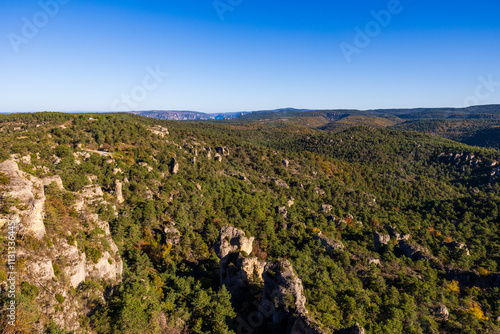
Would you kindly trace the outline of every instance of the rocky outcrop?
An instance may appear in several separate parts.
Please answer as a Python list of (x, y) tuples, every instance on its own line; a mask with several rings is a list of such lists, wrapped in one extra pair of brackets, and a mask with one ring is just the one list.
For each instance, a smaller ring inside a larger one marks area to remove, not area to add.
[(147, 172), (151, 172), (155, 169), (148, 164), (149, 163), (143, 162), (139, 162), (138, 165), (139, 165), (146, 168), (149, 171)]
[(28, 253), (22, 250), (20, 250), (17, 255), (20, 258), (31, 255), (31, 261), (27, 262), (25, 267), (28, 279), (29, 277), (32, 282), (38, 282), (42, 284), (47, 284), (47, 282), (51, 282), (55, 277), (52, 259), (46, 256), (42, 255), (36, 255)]
[(221, 284), (225, 286), (231, 294), (233, 303), (238, 303), (241, 296), (251, 282), (262, 281), (262, 277), (264, 269), (265, 263), (256, 257), (251, 256), (254, 237), (247, 238), (243, 231), (230, 226), (224, 226), (221, 230), (218, 241), (215, 246), (215, 250), (220, 259), (220, 278)]
[(402, 240), (409, 240), (411, 236), (409, 235), (411, 234), (401, 234), (397, 232), (395, 227), (393, 226), (389, 226), (387, 229), (391, 237), (395, 237), (398, 242)]
[(81, 197), (85, 200), (90, 203), (94, 203), (102, 200), (104, 195), (102, 188), (98, 185), (88, 185), (83, 188), (81, 192)]
[(467, 243), (461, 242), (453, 241), (448, 243), (444, 242), (443, 245), (447, 246), (450, 249), (455, 251), (459, 251), (461, 250), (468, 256), (470, 256), (470, 252), (466, 244)]
[(0, 194), (1, 198), (4, 202), (12, 202), (12, 206), (9, 209), (10, 213), (0, 218), (12, 220), (20, 220), (19, 229), (19, 234), (30, 235), (42, 240), (46, 232), (43, 221), (44, 215), (44, 208), (45, 200), (44, 185), (41, 180), (20, 170), (16, 162), (12, 160), (7, 160), (0, 164), (0, 171), (8, 178), (9, 182), (5, 187)]
[[(0, 172), (9, 179), (0, 192), (3, 200), (13, 203), (9, 214), (0, 217), (0, 225), (11, 220), (18, 220), (19, 234), (25, 236), (26, 242), (18, 245), (16, 257), (23, 266), (18, 275), (19, 282), (26, 282), (36, 287), (39, 291), (38, 296), (33, 301), (43, 318), (52, 320), (61, 327), (81, 334), (79, 316), (88, 314), (96, 306), (86, 301), (78, 287), (86, 280), (108, 280), (112, 285), (121, 279), (123, 267), (118, 249), (110, 234), (109, 223), (101, 220), (91, 207), (93, 203), (104, 201), (102, 188), (97, 183), (86, 187), (79, 193), (72, 194), (78, 199), (74, 207), (80, 214), (61, 228), (46, 231), (43, 223), (45, 200), (45, 187), (54, 183), (61, 191), (65, 192), (61, 179), (58, 175), (39, 179), (20, 170), (16, 162), (9, 160), (0, 164)], [(91, 240), (85, 248), (79, 248), (74, 236), (80, 232), (89, 233), (94, 231), (101, 235)], [(5, 285), (0, 281), (0, 293), (5, 292)], [(40, 323), (41, 329), (47, 323)], [(34, 241), (29, 236), (40, 239)]]
[(165, 236), (165, 242), (170, 244), (171, 245), (176, 245), (180, 243), (181, 239), (181, 234), (178, 229), (174, 227), (176, 223), (170, 223), (170, 224), (166, 226), (163, 228), (163, 232)]
[(288, 216), (288, 211), (285, 206), (276, 206), (275, 208), (275, 212), (280, 215), (284, 218), (286, 219)]
[(450, 313), (446, 306), (441, 304), (431, 309), (431, 311), (439, 320), (444, 321), (448, 321), (449, 315)]
[(60, 261), (66, 264), (62, 269), (62, 272), (69, 278), (71, 286), (77, 288), (85, 279), (87, 274), (86, 265), (87, 260), (85, 252), (80, 253), (77, 247), (64, 243), (62, 243), (60, 247), (61, 251), (59, 258)]
[(179, 164), (176, 160), (176, 159), (172, 157), (169, 165), (171, 174), (178, 174), (179, 170)]
[(261, 301), (261, 309), (270, 306), (271, 310), (266, 314), (271, 322), (281, 328), (286, 328), (286, 333), (295, 334), (321, 334), (325, 333), (315, 322), (312, 318), (308, 316), (308, 312), (305, 306), (306, 300), (304, 295), (302, 282), (298, 276), (296, 275), (290, 262), (285, 260), (274, 262), (269, 262), (265, 267), (263, 276), (264, 282), (264, 288)]
[(444, 267), (437, 257), (432, 255), (432, 253), (426, 248), (413, 242), (409, 242), (408, 240), (399, 240), (399, 246), (401, 251), (404, 255), (413, 259), (414, 260), (424, 260), (429, 261), (434, 268), (443, 269)]
[(122, 185), (121, 181), (117, 180), (116, 179), (115, 186), (115, 195), (116, 193), (117, 202), (120, 204), (124, 202), (124, 200), (122, 190)]
[[(256, 315), (261, 325), (266, 321), (271, 323), (279, 328), (284, 329), (286, 334), (326, 334), (308, 314), (306, 307), (306, 298), (304, 294), (302, 282), (295, 272), (291, 263), (287, 260), (271, 261), (266, 263), (251, 254), (254, 238), (246, 236), (245, 232), (230, 226), (224, 226), (221, 230), (218, 240), (215, 245), (215, 251), (220, 258), (221, 284), (224, 284), (232, 296), (233, 304), (243, 292), (248, 291), (248, 284), (259, 281), (263, 282), (263, 291)], [(325, 237), (320, 234), (317, 237), (329, 252), (344, 248), (341, 242)], [(364, 329), (357, 325), (350, 329), (346, 333), (364, 334)], [(251, 332), (251, 327), (242, 320), (237, 328)]]
[(344, 247), (343, 243), (337, 240), (323, 236), (321, 232), (320, 232), (313, 238), (320, 241), (322, 245), (325, 249), (327, 253), (332, 254), (337, 251), (340, 250), (344, 249)]
[(49, 186), (53, 181), (56, 184), (59, 190), (63, 191), (64, 189), (63, 183), (60, 176), (56, 175), (54, 176), (46, 177), (42, 179), (42, 182), (44, 186)]
[(289, 164), (289, 160), (285, 159), (282, 159), (282, 163), (286, 169), (287, 167), (288, 169), (290, 162)]
[(242, 251), (249, 255), (252, 251), (254, 237), (247, 237), (243, 231), (228, 225), (226, 225), (221, 229), (219, 237), (217, 242), (215, 248), (216, 253), (221, 259), (225, 257), (230, 253), (238, 252)]
[(304, 295), (302, 282), (293, 271), (293, 267), (289, 261), (284, 260), (276, 262), (270, 262), (266, 264), (263, 277), (264, 281), (264, 289), (262, 297), (262, 302), (270, 302), (274, 304), (272, 319), (273, 323), (278, 324), (283, 324), (289, 320), (291, 315), (295, 314), (306, 315), (308, 312), (305, 306), (306, 300)]
[(324, 213), (328, 213), (331, 212), (332, 208), (333, 208), (332, 205), (323, 204), (321, 207), (321, 208)]
[(480, 276), (476, 271), (470, 271), (457, 268), (446, 268), (446, 272), (448, 280), (453, 280), (459, 282), (461, 286), (462, 285), (468, 286), (469, 285), (479, 280)]
[(382, 246), (386, 246), (389, 244), (390, 240), (390, 235), (387, 235), (376, 232), (373, 232), (373, 236), (374, 246), (377, 251), (381, 249)]
[(216, 152), (221, 155), (226, 156), (230, 155), (229, 154), (229, 151), (227, 147), (216, 147)]
[(88, 272), (88, 276), (96, 279), (115, 280), (121, 277), (123, 268), (122, 265), (122, 261), (115, 261), (114, 257), (108, 252), (104, 252), (102, 256), (97, 263), (93, 263), (89, 261), (87, 261), (86, 271)]

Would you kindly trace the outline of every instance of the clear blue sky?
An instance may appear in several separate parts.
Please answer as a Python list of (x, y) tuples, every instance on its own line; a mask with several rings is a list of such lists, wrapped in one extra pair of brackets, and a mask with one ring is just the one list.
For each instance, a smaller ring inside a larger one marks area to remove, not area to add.
[[(72, 111), (76, 110), (89, 111), (170, 109), (221, 112), (289, 107), (304, 108), (356, 108), (429, 107), (500, 103), (500, 3), (496, 1), (457, 1), (401, 0), (398, 7), (390, 1), (353, 1), (311, 0), (307, 1), (219, 0), (219, 13), (211, 0), (40, 0), (0, 0), (0, 112), (51, 110)], [(393, 11), (389, 23), (377, 24), (370, 11), (380, 12), (390, 7)], [(369, 28), (370, 42), (355, 41), (357, 26), (362, 32)], [(357, 48), (348, 61), (340, 45)], [(148, 73), (157, 69), (162, 73), (155, 79)], [(39, 3), (49, 4), (44, 11)], [(29, 30), (31, 24), (39, 31)]]

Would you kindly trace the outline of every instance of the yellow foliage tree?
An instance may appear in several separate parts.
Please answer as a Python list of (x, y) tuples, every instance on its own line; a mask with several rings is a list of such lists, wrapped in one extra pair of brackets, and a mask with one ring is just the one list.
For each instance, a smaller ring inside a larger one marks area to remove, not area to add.
[(460, 289), (458, 281), (452, 280), (452, 281), (448, 283), (446, 287), (447, 291), (451, 293), (456, 293), (457, 295), (460, 291)]

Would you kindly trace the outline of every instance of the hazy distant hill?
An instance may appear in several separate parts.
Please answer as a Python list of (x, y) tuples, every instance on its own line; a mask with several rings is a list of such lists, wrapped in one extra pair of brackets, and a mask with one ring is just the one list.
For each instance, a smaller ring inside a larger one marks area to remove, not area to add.
[(141, 111), (131, 112), (134, 114), (147, 117), (152, 118), (167, 120), (212, 120), (219, 119), (221, 120), (226, 119), (230, 119), (234, 118), (239, 117), (245, 113), (243, 112), (225, 113), (213, 114), (191, 111), (174, 111), (163, 110), (159, 111)]

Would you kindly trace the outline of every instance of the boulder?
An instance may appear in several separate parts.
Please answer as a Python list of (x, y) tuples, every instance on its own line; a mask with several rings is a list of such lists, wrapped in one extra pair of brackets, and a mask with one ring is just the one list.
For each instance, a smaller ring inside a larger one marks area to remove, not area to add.
[(441, 304), (431, 309), (431, 312), (440, 320), (444, 321), (448, 321), (449, 315), (450, 313), (446, 306)]
[(326, 213), (329, 213), (332, 209), (333, 208), (332, 205), (323, 204), (321, 207), (322, 211)]
[(282, 159), (282, 163), (286, 169), (287, 168), (289, 167), (289, 160), (285, 159)]

